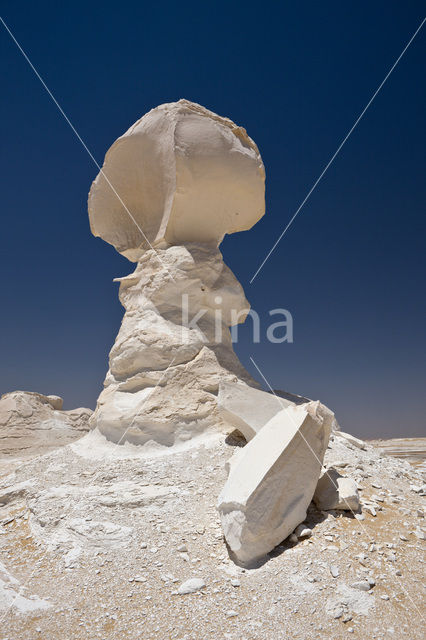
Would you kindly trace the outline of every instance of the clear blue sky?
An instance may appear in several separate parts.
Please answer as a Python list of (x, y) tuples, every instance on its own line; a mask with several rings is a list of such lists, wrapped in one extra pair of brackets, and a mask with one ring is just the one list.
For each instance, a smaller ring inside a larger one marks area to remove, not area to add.
[[(183, 97), (200, 103), (244, 126), (260, 147), (267, 173), (267, 212), (251, 231), (227, 237), (222, 245), (225, 260), (243, 284), (248, 299), (266, 322), (268, 309), (285, 306), (294, 316), (294, 344), (250, 344), (250, 326), (241, 330), (237, 353), (249, 370), (258, 377), (249, 359), (252, 355), (273, 386), (322, 400), (335, 410), (342, 428), (364, 437), (425, 435), (425, 135), (425, 25), (252, 286), (250, 278), (423, 18), (422, 2), (243, 2), (211, 3), (79, 2), (3, 2), (2, 16), (100, 164), (107, 149), (136, 119), (156, 105)], [(107, 357), (123, 314), (112, 279), (129, 273), (133, 266), (106, 243), (91, 236), (87, 216), (87, 192), (98, 171), (2, 26), (0, 45), (2, 76), (1, 125), (2, 227), (1, 245), (2, 311), (0, 318), (0, 392), (23, 389), (63, 395), (66, 407), (94, 405), (107, 369)]]

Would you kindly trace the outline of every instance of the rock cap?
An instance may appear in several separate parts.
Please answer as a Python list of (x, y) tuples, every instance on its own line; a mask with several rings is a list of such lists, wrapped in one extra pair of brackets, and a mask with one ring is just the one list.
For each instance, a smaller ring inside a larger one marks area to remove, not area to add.
[(225, 234), (250, 229), (263, 215), (265, 210), (264, 193), (265, 170), (258, 148), (243, 128), (195, 103), (182, 99), (177, 102), (160, 105), (146, 114), (117, 139), (107, 152), (102, 169), (93, 183), (89, 194), (88, 205), (90, 224), (92, 233), (108, 242), (131, 261), (137, 261), (147, 248), (194, 242), (220, 244)]

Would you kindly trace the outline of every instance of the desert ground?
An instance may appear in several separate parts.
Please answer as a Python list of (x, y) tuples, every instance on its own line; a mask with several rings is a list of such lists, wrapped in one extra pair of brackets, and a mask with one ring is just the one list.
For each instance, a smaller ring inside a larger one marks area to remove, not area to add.
[[(295, 542), (284, 540), (260, 566), (247, 570), (233, 563), (225, 544), (216, 507), (218, 493), (226, 479), (225, 463), (244, 442), (238, 433), (205, 435), (170, 453), (164, 446), (148, 452), (131, 445), (110, 444), (100, 433), (92, 432), (75, 441), (43, 455), (21, 457), (2, 454), (0, 485), (0, 590), (1, 640), (70, 638), (196, 640), (203, 638), (249, 639), (297, 639), (354, 637), (379, 639), (402, 637), (412, 640), (424, 638), (424, 468), (384, 452), (405, 454), (412, 442), (365, 443), (362, 449), (333, 434), (324, 462), (356, 480), (361, 496), (362, 511), (355, 515), (342, 511), (319, 512), (312, 502), (306, 521), (307, 534)], [(426, 451), (426, 439), (416, 439), (416, 458)], [(185, 594), (182, 584), (196, 578), (196, 590)]]

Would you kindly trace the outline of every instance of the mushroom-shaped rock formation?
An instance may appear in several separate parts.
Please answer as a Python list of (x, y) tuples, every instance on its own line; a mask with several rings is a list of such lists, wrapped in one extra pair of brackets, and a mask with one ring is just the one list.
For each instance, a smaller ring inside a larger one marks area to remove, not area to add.
[(137, 261), (146, 249), (183, 244), (190, 242), (219, 245), (225, 234), (249, 229), (264, 215), (264, 167), (257, 146), (242, 127), (235, 125), (230, 119), (221, 117), (199, 105), (186, 100), (161, 105), (147, 113), (111, 146), (106, 155), (103, 168), (93, 183), (89, 196), (88, 207), (92, 233), (111, 244), (131, 261)]
[(218, 245), (226, 233), (249, 229), (264, 213), (264, 168), (258, 149), (244, 129), (196, 104), (182, 100), (157, 107), (143, 117), (115, 142), (107, 153), (102, 170), (93, 183), (89, 196), (89, 214), (92, 232), (112, 244), (118, 251), (137, 264), (135, 272), (120, 279), (120, 299), (126, 311), (117, 339), (110, 353), (108, 373), (91, 424), (112, 441), (144, 444), (150, 441), (169, 446), (210, 428), (221, 429), (226, 425), (217, 408), (218, 383), (226, 381), (259, 387), (244, 369), (233, 351), (229, 327), (244, 321), (249, 309), (242, 287), (223, 261)]

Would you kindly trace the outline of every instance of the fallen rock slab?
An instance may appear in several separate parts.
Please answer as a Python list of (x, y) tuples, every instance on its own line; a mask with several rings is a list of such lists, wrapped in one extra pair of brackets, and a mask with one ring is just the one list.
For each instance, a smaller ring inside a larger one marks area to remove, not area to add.
[(360, 506), (360, 501), (357, 486), (354, 480), (350, 478), (344, 477), (334, 468), (330, 468), (322, 474), (318, 482), (313, 499), (318, 509), (326, 511), (329, 510), (347, 510), (357, 512)]
[(334, 416), (329, 410), (318, 402), (311, 402), (301, 406), (291, 406), (278, 412), (238, 454), (238, 461), (231, 467), (229, 477), (219, 497), (218, 508), (225, 537), (235, 561), (248, 567), (261, 559), (292, 532), (304, 520), (317, 483)]
[(362, 450), (366, 450), (367, 448), (366, 442), (348, 433), (340, 431), (339, 430), (336, 434), (337, 437), (342, 439), (344, 441)]

